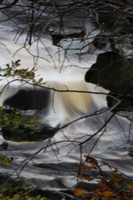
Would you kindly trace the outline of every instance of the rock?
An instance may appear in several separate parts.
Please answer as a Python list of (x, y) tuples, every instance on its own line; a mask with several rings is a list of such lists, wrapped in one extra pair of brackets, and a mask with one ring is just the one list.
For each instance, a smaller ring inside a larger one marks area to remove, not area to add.
[(47, 107), (49, 103), (50, 93), (47, 89), (37, 89), (33, 88), (35, 89), (21, 89), (14, 95), (4, 101), (4, 106), (7, 107), (12, 107), (16, 109), (27, 110), (39, 110), (43, 109)]
[[(127, 59), (123, 57), (116, 52), (108, 52), (100, 54), (97, 59), (97, 62), (94, 64), (92, 66), (87, 72), (85, 76), (85, 81), (93, 83), (103, 87), (111, 91), (110, 94), (116, 97), (125, 101), (126, 102), (122, 105), (127, 108), (132, 107), (133, 109), (133, 87), (132, 89), (133, 79), (132, 61), (131, 59)], [(114, 103), (112, 97), (110, 100), (108, 96), (109, 104), (110, 107)]]

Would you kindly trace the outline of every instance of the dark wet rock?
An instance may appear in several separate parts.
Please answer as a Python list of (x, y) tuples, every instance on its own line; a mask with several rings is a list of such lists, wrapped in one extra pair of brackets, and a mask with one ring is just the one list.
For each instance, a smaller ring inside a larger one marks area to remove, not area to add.
[(4, 106), (7, 106), (12, 107), (18, 109), (16, 108), (23, 110), (28, 110), (33, 109), (40, 110), (46, 108), (48, 106), (50, 95), (50, 91), (48, 90), (43, 89), (43, 90), (33, 88), (35, 89), (20, 90), (13, 96), (4, 101)]
[[(132, 88), (133, 82), (133, 76), (132, 61), (131, 59), (127, 59), (123, 57), (116, 52), (107, 52), (99, 55), (95, 64), (93, 64), (91, 68), (87, 72), (85, 76), (85, 81), (88, 82), (96, 84), (105, 88), (111, 91), (110, 94), (122, 100), (122, 105), (121, 103), (122, 109), (133, 107), (133, 86)], [(109, 106), (111, 106), (115, 103), (113, 98), (108, 98), (109, 102)]]
[[(49, 126), (46, 126), (40, 130), (34, 132), (29, 128), (24, 128), (24, 126), (19, 126), (18, 129), (14, 130), (11, 129), (11, 127), (7, 128), (2, 128), (2, 134), (4, 138), (4, 139), (18, 142), (29, 141), (42, 141), (51, 137), (55, 134), (58, 129), (59, 128), (53, 128)], [(3, 147), (5, 149), (7, 147), (5, 143)]]
[[(23, 119), (23, 124), (25, 125), (20, 124), (17, 128), (14, 128), (14, 125), (12, 125), (6, 126), (2, 128), (2, 134), (5, 140), (10, 140), (19, 142), (24, 141), (41, 141), (51, 137), (54, 135), (58, 128), (53, 128), (51, 127), (46, 123), (41, 124), (39, 121), (41, 114), (44, 118), (47, 115), (48, 107), (50, 96), (50, 91), (45, 89), (41, 90), (42, 89), (31, 89), (26, 90), (22, 89), (18, 93), (6, 100), (5, 99), (4, 105), (5, 109), (4, 110), (5, 113), (10, 114), (16, 113), (16, 110), (19, 110), (18, 115), (21, 115)], [(32, 119), (33, 117), (33, 123), (37, 123), (37, 127), (33, 129), (32, 125), (30, 128), (30, 123), (29, 123)], [(34, 122), (35, 118), (39, 122)], [(27, 124), (28, 122), (28, 126), (24, 126)]]

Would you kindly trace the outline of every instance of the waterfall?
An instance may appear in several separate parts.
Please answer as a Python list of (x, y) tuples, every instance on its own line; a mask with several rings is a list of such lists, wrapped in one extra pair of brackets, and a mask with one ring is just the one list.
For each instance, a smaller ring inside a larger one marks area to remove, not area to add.
[[(26, 166), (23, 170), (20, 175), (25, 180), (34, 185), (43, 189), (64, 189), (74, 187), (77, 183), (77, 170), (76, 172), (72, 164), (79, 162), (81, 158), (84, 160), (84, 155), (90, 154), (98, 159), (108, 161), (112, 166), (116, 167), (126, 174), (132, 175), (133, 166), (129, 151), (131, 144), (127, 142), (132, 140), (132, 123), (128, 120), (117, 115), (113, 115), (108, 108), (106, 98), (109, 91), (106, 90), (100, 86), (85, 82), (84, 77), (86, 72), (96, 61), (97, 55), (84, 54), (79, 57), (78, 55), (68, 55), (60, 48), (53, 46), (50, 36), (43, 39), (39, 42), (34, 42), (32, 46), (23, 46), (23, 40), (19, 42), (15, 45), (10, 38), (2, 38), (5, 36), (0, 36), (0, 65), (3, 70), (8, 62), (11, 66), (11, 62), (20, 59), (21, 61), (20, 69), (26, 68), (31, 69), (34, 67), (36, 69), (35, 74), (36, 80), (43, 78), (40, 87), (47, 97), (47, 91), (49, 91), (49, 101), (46, 105), (47, 112), (42, 113), (39, 123), (48, 124), (52, 127), (60, 127), (53, 137), (44, 141), (36, 142), (25, 142), (21, 143), (17, 142), (7, 141), (1, 136), (0, 139), (0, 143), (7, 143), (7, 149), (3, 150), (3, 153), (19, 158), (14, 163), (11, 170), (3, 169), (3, 173), (10, 174), (14, 167), (21, 165), (22, 161), (28, 158), (38, 151), (38, 152)], [(17, 80), (13, 77), (1, 77), (0, 92), (1, 90), (0, 101), (0, 107), (10, 98), (14, 96), (21, 90), (29, 91), (34, 89), (38, 90), (40, 86), (34, 86), (31, 84), (17, 78)], [(63, 169), (66, 165), (68, 168), (64, 173)]]
[[(29, 72), (33, 67), (37, 70), (35, 71), (37, 80), (43, 77), (43, 81), (40, 88), (44, 88), (44, 93), (50, 90), (50, 98), (48, 108), (48, 114), (42, 121), (42, 122), (49, 119), (48, 123), (52, 126), (56, 126), (58, 124), (65, 124), (81, 116), (85, 115), (89, 113), (91, 114), (98, 110), (107, 107), (106, 96), (108, 91), (102, 88), (92, 84), (85, 82), (84, 77), (86, 72), (96, 60), (97, 55), (93, 56), (88, 54), (82, 57), (66, 55), (64, 51), (52, 45), (51, 39), (49, 38), (42, 39), (40, 43), (36, 44), (36, 41), (31, 47), (29, 46), (23, 47), (23, 40), (15, 44), (10, 40), (4, 40), (2, 37), (2, 41), (0, 44), (0, 55), (2, 55), (0, 61), (0, 65), (3, 70), (7, 63), (11, 65), (12, 61), (20, 60), (20, 65), (19, 69), (28, 68)], [(2, 106), (6, 100), (13, 96), (21, 90), (30, 90), (39, 89), (39, 87), (33, 85), (22, 80), (19, 81), (19, 78), (11, 77), (2, 77), (0, 88), (1, 92), (0, 101), (0, 105)], [(97, 93), (103, 92), (105, 94), (93, 94), (90, 92)]]

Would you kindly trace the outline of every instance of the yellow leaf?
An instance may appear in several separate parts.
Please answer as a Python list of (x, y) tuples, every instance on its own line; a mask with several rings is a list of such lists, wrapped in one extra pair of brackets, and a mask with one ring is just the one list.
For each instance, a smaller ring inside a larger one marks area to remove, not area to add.
[(6, 121), (8, 121), (8, 117), (5, 116), (4, 119)]
[(14, 197), (14, 199), (19, 200), (20, 199), (20, 195), (19, 194), (15, 194)]
[(29, 74), (30, 77), (34, 77), (35, 73), (34, 75), (34, 72), (30, 71)]
[(81, 42), (85, 41), (85, 37), (84, 39), (81, 35), (78, 39), (81, 41), (79, 42)]
[(133, 186), (132, 185), (128, 183), (127, 185), (126, 183), (126, 187), (130, 190), (132, 190), (133, 188)]

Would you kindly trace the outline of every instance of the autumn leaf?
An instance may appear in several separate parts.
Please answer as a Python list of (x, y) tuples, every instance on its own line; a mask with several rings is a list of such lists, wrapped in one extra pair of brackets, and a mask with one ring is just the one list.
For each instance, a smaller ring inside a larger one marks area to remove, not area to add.
[(102, 196), (108, 198), (112, 196), (114, 194), (112, 192), (108, 191), (104, 191), (103, 193), (102, 191)]
[(80, 164), (77, 163), (73, 165), (75, 166), (73, 167), (80, 168)]
[(113, 193), (107, 190), (102, 192), (98, 189), (97, 188), (96, 193), (101, 197), (108, 198), (114, 195), (113, 194)]
[(84, 189), (78, 188), (74, 190), (74, 195), (78, 197), (84, 197), (86, 195), (83, 190)]
[(115, 172), (117, 171), (112, 171), (114, 172), (110, 172), (111, 178), (111, 179), (110, 183), (116, 186), (118, 185), (119, 181), (120, 181), (117, 173)]
[(102, 162), (103, 166), (107, 166), (111, 169), (113, 167), (109, 166), (111, 165), (106, 162), (104, 161)]
[(98, 188), (106, 188), (107, 187), (106, 184), (101, 181), (101, 182), (98, 183)]
[(84, 169), (82, 170), (90, 170), (94, 167), (86, 165), (85, 165), (84, 164), (82, 168)]
[(98, 163), (96, 159), (90, 156), (86, 156), (86, 161), (92, 164), (98, 165)]
[(88, 176), (87, 179), (88, 181), (92, 181), (94, 179), (90, 176)]
[(127, 189), (132, 190), (133, 189), (133, 185), (132, 185), (128, 183), (126, 185)]

